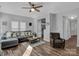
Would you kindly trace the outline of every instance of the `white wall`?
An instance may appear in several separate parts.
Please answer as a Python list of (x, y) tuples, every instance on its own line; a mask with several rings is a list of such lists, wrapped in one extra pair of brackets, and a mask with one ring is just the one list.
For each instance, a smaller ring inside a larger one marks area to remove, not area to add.
[(77, 25), (77, 47), (79, 47), (79, 18), (78, 16)]
[[(33, 18), (21, 16), (9, 14), (4, 13), (0, 13), (1, 17), (0, 15), (0, 25), (1, 23), (0, 28), (0, 33), (3, 33), (7, 31), (11, 31), (11, 21), (16, 21), (21, 22), (19, 21), (26, 22), (26, 30), (30, 30), (34, 31), (34, 19)], [(7, 22), (7, 24), (6, 25), (2, 25), (3, 22)], [(29, 26), (29, 22), (32, 22), (32, 26)]]
[(63, 16), (61, 14), (57, 14), (57, 32), (61, 33), (60, 34), (60, 37), (63, 38)]
[(44, 31), (44, 40), (48, 41), (49, 43), (50, 39), (50, 18), (49, 13), (48, 13), (45, 18), (46, 18), (46, 24), (47, 22), (46, 27), (46, 29)]
[[(64, 17), (62, 16), (71, 16), (76, 15), (78, 17), (77, 20), (77, 47), (79, 47), (79, 8), (73, 10), (60, 13), (57, 14), (60, 16), (57, 17), (58, 19), (57, 18), (58, 22), (57, 20), (58, 28), (58, 33), (59, 31), (62, 38), (63, 36), (63, 24), (63, 20), (67, 20), (62, 18)], [(70, 33), (65, 32), (65, 35), (64, 36), (66, 36), (65, 40), (66, 40), (70, 37), (69, 36)], [(67, 25), (66, 25), (68, 22), (66, 24), (64, 22), (64, 25), (69, 26)], [(65, 29), (65, 28), (64, 27), (64, 29)]]
[[(61, 37), (61, 38), (65, 38), (66, 41), (69, 37), (70, 33), (68, 32), (69, 33), (65, 32), (67, 33), (64, 34), (63, 26), (64, 27), (63, 25), (63, 20), (67, 20), (62, 18), (64, 17), (62, 16), (68, 16), (77, 15), (78, 17), (79, 13), (79, 8), (77, 9), (76, 9), (64, 12), (58, 13), (56, 13), (57, 17), (57, 21), (56, 24), (57, 22), (57, 27), (56, 32), (59, 32)], [(38, 20), (42, 18), (46, 18), (46, 22), (50, 23), (51, 22), (50, 19), (50, 13), (53, 14), (52, 12), (47, 12), (46, 14), (42, 14), (37, 16), (35, 19), (36, 23), (37, 21)], [(50, 41), (50, 24), (46, 26), (46, 29), (44, 34), (46, 35), (44, 37), (46, 41)], [(33, 28), (37, 28), (38, 26), (37, 25)], [(64, 25), (68, 26), (65, 23)], [(68, 29), (69, 32), (69, 26)], [(37, 31), (37, 30), (38, 29), (34, 30)], [(55, 13), (54, 12), (54, 14), (55, 14)], [(69, 23), (68, 22), (68, 24), (69, 24)], [(67, 31), (67, 28), (66, 30)], [(65, 36), (67, 37), (64, 37)]]
[[(67, 11), (66, 12), (55, 13), (57, 15), (57, 19), (56, 20), (58, 21), (56, 23), (57, 23), (57, 29), (56, 32), (59, 32), (61, 37), (61, 38), (65, 38), (66, 41), (70, 37), (70, 34), (69, 31), (70, 29), (69, 29), (69, 21), (68, 21), (69, 19), (67, 18), (67, 16), (73, 16), (73, 15), (76, 15), (77, 16), (79, 15), (79, 8), (73, 10)], [(66, 16), (66, 18), (63, 18), (63, 16)], [(63, 22), (65, 22), (64, 24)], [(64, 31), (66, 32), (64, 33)], [(53, 14), (52, 12), (51, 13)], [(53, 19), (55, 19), (53, 18)], [(51, 21), (50, 22), (51, 22)], [(65, 28), (64, 27), (65, 27)], [(64, 29), (63, 29), (64, 28)]]
[(57, 14), (52, 14), (51, 12), (50, 17), (50, 32), (57, 32)]
[[(46, 23), (49, 23), (49, 24), (46, 24), (46, 29), (44, 31), (44, 40), (48, 41), (49, 42), (50, 41), (50, 18), (48, 13), (45, 14), (45, 13), (42, 14), (37, 15), (37, 17), (35, 17), (34, 21), (35, 20), (34, 26), (35, 25), (34, 27), (36, 33), (37, 32), (38, 35), (40, 33), (41, 36), (41, 29), (40, 31), (41, 28), (38, 29), (38, 27), (41, 27), (39, 23), (39, 25), (37, 24), (39, 19), (40, 21), (42, 18), (46, 18)], [(39, 32), (38, 33), (38, 31), (39, 31)]]
[(50, 32), (55, 32), (60, 33), (60, 37), (63, 38), (63, 16), (59, 13), (51, 13), (50, 16)]
[[(58, 28), (58, 32), (60, 32), (60, 34), (62, 38), (65, 38), (67, 40), (69, 37), (70, 33), (69, 33), (69, 21), (68, 21), (69, 19), (67, 18), (67, 16), (73, 16), (73, 15), (77, 15), (78, 17), (79, 11), (78, 11), (79, 9), (74, 9), (74, 10), (66, 11), (67, 12), (57, 13), (58, 17), (57, 17), (57, 25), (59, 26), (57, 27)], [(67, 22), (67, 23), (63, 23), (63, 20), (64, 22)], [(64, 15), (66, 18), (63, 18)], [(64, 27), (67, 27), (67, 28), (64, 28)], [(63, 24), (65, 25), (63, 26)], [(63, 28), (65, 29), (63, 30)], [(65, 33), (64, 33), (65, 30)], [(68, 24), (67, 24), (68, 23)]]
[[(73, 11), (69, 11), (60, 13), (52, 13), (51, 11), (51, 14), (56, 14), (56, 18), (57, 16), (56, 21), (57, 19), (56, 24), (56, 28), (55, 30), (54, 28), (55, 32), (59, 32), (61, 37), (61, 38), (65, 38), (66, 41), (69, 37), (70, 32), (69, 34), (69, 32), (68, 33), (66, 28), (66, 33), (64, 34), (63, 26), (64, 28), (63, 24), (63, 20), (66, 20), (62, 18), (64, 17), (62, 16), (66, 16), (75, 15), (77, 13), (78, 14), (78, 12), (77, 12), (78, 10), (75, 12), (75, 10), (71, 10)], [(46, 22), (50, 23), (51, 22), (50, 19), (50, 12), (47, 12), (49, 13), (39, 15), (36, 19), (35, 17), (36, 23), (37, 21), (38, 20), (42, 18), (46, 18)], [(44, 35), (45, 33), (44, 38), (46, 41), (50, 41), (50, 24), (46, 26), (46, 29)], [(36, 24), (35, 28), (39, 27), (37, 26)], [(67, 26), (69, 25), (64, 24)], [(69, 31), (69, 29), (67, 30)], [(53, 17), (52, 16), (52, 18), (53, 18)], [(68, 24), (69, 24), (69, 23), (68, 22)], [(37, 31), (37, 30), (36, 29), (36, 31)]]

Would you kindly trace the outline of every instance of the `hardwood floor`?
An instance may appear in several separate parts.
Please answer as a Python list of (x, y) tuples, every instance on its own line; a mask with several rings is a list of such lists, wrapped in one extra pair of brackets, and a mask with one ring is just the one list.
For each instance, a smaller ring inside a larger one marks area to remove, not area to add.
[(66, 44), (66, 48), (76, 48), (77, 42), (77, 36), (76, 35), (72, 35), (74, 36), (70, 36), (72, 37), (67, 40), (65, 46)]
[[(50, 44), (51, 43), (46, 43), (35, 47), (31, 47), (29, 44), (27, 47), (27, 42), (20, 43), (18, 46), (6, 49), (3, 50), (3, 56), (78, 56), (79, 54), (79, 48), (75, 48), (77, 47), (74, 45), (76, 42), (77, 41), (73, 42), (71, 41), (74, 40), (76, 37), (73, 39), (68, 39), (70, 40), (66, 41), (66, 45), (65, 49), (56, 49), (51, 47)], [(74, 43), (74, 44), (73, 45), (73, 43)]]

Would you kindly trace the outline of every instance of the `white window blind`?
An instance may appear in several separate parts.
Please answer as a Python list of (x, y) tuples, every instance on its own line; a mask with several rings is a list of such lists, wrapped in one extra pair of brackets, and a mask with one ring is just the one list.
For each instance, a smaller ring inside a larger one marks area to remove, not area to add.
[(25, 31), (26, 29), (26, 22), (20, 22), (20, 31)]
[(11, 23), (12, 31), (19, 31), (19, 22), (17, 21), (12, 21)]

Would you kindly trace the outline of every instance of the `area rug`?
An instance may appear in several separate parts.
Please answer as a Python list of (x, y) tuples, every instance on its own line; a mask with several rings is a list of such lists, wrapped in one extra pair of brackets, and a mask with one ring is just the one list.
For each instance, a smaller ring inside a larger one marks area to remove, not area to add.
[(41, 42), (32, 43), (31, 46), (34, 47), (45, 44), (47, 42), (45, 41), (39, 41)]
[(29, 56), (31, 53), (34, 47), (45, 44), (47, 42), (43, 41), (39, 41), (41, 42), (36, 42), (32, 44), (29, 44), (29, 41), (27, 44), (28, 46), (26, 50), (23, 54), (23, 56)]

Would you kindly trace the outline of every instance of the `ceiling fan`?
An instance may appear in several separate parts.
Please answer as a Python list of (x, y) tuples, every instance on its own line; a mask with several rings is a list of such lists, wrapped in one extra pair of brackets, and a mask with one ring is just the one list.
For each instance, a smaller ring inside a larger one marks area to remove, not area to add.
[(30, 6), (31, 7), (22, 7), (22, 9), (30, 9), (29, 12), (35, 11), (40, 12), (40, 10), (38, 8), (44, 7), (41, 5), (37, 6), (36, 4), (29, 2), (28, 2)]

